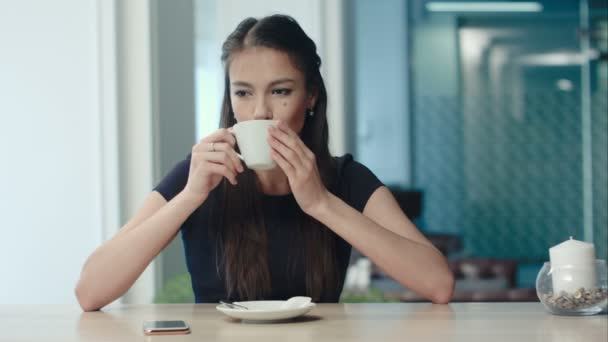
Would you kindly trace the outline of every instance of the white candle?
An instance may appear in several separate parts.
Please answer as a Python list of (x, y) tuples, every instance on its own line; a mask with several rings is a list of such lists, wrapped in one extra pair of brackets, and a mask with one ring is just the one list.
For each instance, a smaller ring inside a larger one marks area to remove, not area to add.
[(557, 294), (562, 291), (572, 293), (581, 288), (591, 289), (596, 286), (595, 255), (595, 249), (593, 244), (575, 240), (571, 238), (549, 249), (552, 275), (553, 292)]

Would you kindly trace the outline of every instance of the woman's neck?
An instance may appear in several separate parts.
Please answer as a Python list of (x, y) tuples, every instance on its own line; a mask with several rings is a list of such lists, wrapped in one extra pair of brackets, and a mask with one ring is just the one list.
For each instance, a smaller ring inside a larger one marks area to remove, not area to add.
[(291, 191), (287, 177), (279, 166), (269, 170), (258, 170), (254, 171), (260, 184), (261, 189), (264, 194), (271, 195), (285, 195), (291, 193)]

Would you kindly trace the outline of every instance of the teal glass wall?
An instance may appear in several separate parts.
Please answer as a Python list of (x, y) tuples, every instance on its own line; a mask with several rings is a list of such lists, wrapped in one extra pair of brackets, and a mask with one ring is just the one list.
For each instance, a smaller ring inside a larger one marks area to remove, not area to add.
[[(404, 19), (407, 23), (407, 85), (401, 88), (409, 107), (392, 122), (406, 122), (403, 127), (407, 148), (390, 158), (402, 158), (409, 169), (398, 175), (385, 176), (397, 186), (421, 189), (424, 193), (424, 211), (417, 225), (426, 233), (448, 233), (459, 235), (463, 242), (462, 256), (509, 258), (524, 263), (538, 263), (548, 259), (548, 249), (572, 236), (580, 240), (593, 240), (598, 258), (606, 258), (608, 241), (607, 161), (608, 109), (606, 100), (608, 77), (608, 19), (606, 1), (538, 1), (541, 10), (533, 12), (508, 12), (432, 11), (427, 0), (405, 1)], [(372, 169), (383, 170), (377, 161), (386, 158), (366, 156), (367, 142), (353, 139), (357, 158)], [(386, 21), (374, 26), (360, 9), (360, 22), (369, 25), (357, 29), (365, 32), (389, 25)], [(361, 113), (355, 105), (358, 123), (365, 127), (370, 113)], [(364, 74), (365, 64), (354, 62), (355, 74)], [(366, 80), (357, 79), (359, 94), (365, 94)], [(366, 99), (357, 96), (360, 108), (365, 108)], [(380, 113), (383, 106), (375, 106)], [(392, 66), (378, 65), (380, 69)]]
[[(572, 236), (581, 240), (594, 240), (599, 258), (606, 258), (607, 233), (606, 134), (606, 58), (602, 59), (606, 37), (606, 7), (599, 3), (589, 10), (589, 19), (582, 18), (580, 1), (563, 1), (559, 5), (546, 1), (539, 13), (481, 13), (451, 12), (435, 13), (428, 10), (427, 2), (410, 2), (410, 20), (412, 45), (411, 66), (414, 163), (414, 185), (425, 190), (424, 228), (429, 231), (452, 232), (462, 235), (465, 255), (507, 258), (535, 262), (548, 259), (548, 248)], [(592, 235), (585, 231), (585, 216), (591, 212)], [(585, 181), (586, 167), (592, 169), (592, 179)], [(586, 191), (592, 191), (592, 202), (584, 201)], [(585, 114), (591, 122), (590, 128), (583, 125)], [(585, 135), (590, 135), (590, 146), (584, 146)], [(592, 42), (588, 50), (582, 42), (586, 39)], [(591, 27), (586, 33), (583, 20)], [(587, 97), (591, 106), (582, 106)]]

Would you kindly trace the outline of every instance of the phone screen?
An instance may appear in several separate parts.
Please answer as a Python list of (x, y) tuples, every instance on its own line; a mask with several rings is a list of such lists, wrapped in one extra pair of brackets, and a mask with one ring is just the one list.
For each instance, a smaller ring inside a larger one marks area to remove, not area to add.
[(144, 331), (166, 331), (181, 330), (185, 330), (189, 329), (189, 328), (185, 321), (179, 320), (173, 321), (144, 321)]

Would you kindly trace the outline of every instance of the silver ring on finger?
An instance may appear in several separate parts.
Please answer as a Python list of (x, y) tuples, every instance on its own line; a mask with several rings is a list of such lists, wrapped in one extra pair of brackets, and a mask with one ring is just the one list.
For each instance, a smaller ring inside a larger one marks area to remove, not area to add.
[(215, 146), (215, 142), (213, 142), (211, 146), (212, 150), (212, 152), (215, 152), (216, 151)]

